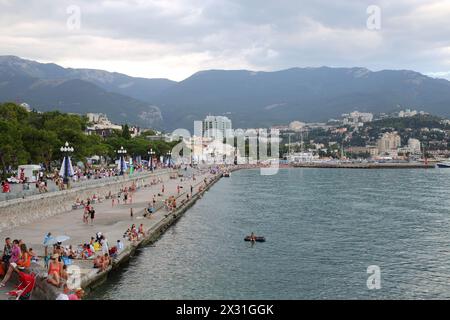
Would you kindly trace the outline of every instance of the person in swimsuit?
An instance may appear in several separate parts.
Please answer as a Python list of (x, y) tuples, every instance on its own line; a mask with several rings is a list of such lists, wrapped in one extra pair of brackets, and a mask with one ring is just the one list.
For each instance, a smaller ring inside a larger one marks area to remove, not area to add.
[(20, 257), (17, 261), (16, 263), (10, 263), (10, 264), (6, 273), (5, 276), (0, 284), (0, 287), (4, 287), (8, 281), (11, 277), (11, 276), (14, 271), (18, 272), (18, 269), (22, 270), (30, 267), (31, 263), (31, 257), (25, 244), (21, 244), (20, 247)]
[(58, 260), (59, 256), (55, 253), (51, 258), (51, 260), (49, 264), (48, 275), (47, 282), (57, 287), (59, 287), (61, 283), (61, 276), (62, 266), (60, 262)]

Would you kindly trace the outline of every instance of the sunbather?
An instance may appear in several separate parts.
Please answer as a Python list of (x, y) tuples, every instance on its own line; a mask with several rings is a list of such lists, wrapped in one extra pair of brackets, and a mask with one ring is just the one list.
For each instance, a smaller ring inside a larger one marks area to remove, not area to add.
[(57, 287), (61, 286), (62, 281), (61, 283), (62, 262), (61, 264), (58, 260), (59, 256), (55, 253), (51, 258), (49, 265), (48, 273), (47, 282)]

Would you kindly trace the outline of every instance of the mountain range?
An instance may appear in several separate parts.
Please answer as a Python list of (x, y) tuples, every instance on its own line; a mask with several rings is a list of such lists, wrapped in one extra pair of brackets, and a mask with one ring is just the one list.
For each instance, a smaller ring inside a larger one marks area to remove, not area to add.
[(257, 72), (245, 70), (211, 70), (198, 72), (183, 81), (177, 82), (166, 79), (153, 79), (139, 78), (101, 70), (65, 68), (51, 63), (46, 64), (10, 56), (0, 56), (0, 101), (26, 102), (39, 111), (58, 110), (75, 113), (98, 112), (106, 113), (111, 120), (117, 123), (129, 123), (143, 127), (170, 130), (177, 128), (193, 129), (193, 120), (201, 120), (208, 114), (225, 115), (232, 119), (234, 127), (266, 127), (277, 124), (286, 124), (293, 120), (308, 121), (324, 121), (355, 110), (377, 113), (398, 111), (407, 108), (418, 109), (441, 116), (450, 117), (450, 81), (432, 78), (416, 72), (407, 70), (386, 70), (374, 72), (364, 68), (295, 68), (272, 72)]

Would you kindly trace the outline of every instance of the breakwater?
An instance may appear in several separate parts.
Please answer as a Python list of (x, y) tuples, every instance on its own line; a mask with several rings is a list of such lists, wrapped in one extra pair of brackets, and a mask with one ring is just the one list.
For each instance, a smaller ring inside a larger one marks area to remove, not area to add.
[[(196, 193), (175, 210), (166, 214), (162, 214), (155, 220), (153, 225), (145, 232), (145, 236), (138, 241), (128, 243), (120, 254), (113, 259), (111, 264), (105, 271), (99, 272), (99, 269), (92, 268), (92, 260), (77, 260), (75, 263), (80, 267), (79, 271), (81, 287), (87, 292), (91, 291), (102, 284), (107, 280), (109, 274), (119, 269), (134, 256), (137, 250), (142, 247), (153, 243), (158, 240), (161, 235), (174, 223), (213, 185), (221, 178), (221, 173), (217, 173), (209, 178), (203, 189)], [(34, 295), (35, 299), (44, 299), (51, 300), (55, 299), (60, 290), (48, 284), (45, 279), (45, 270), (41, 268), (37, 281)], [(204, 183), (202, 180), (196, 184), (196, 187)], [(186, 193), (182, 193), (176, 197), (181, 198)], [(238, 167), (228, 170), (232, 171), (242, 168)], [(143, 212), (137, 212), (136, 215), (142, 215)]]
[(186, 211), (195, 204), (196, 201), (201, 198), (204, 193), (218, 181), (220, 180), (221, 176), (220, 174), (214, 177), (203, 190), (195, 195), (188, 201), (178, 209), (168, 214), (155, 225), (146, 232), (146, 236), (137, 242), (126, 247), (125, 249), (117, 258), (113, 259), (112, 265), (104, 272), (98, 273), (96, 269), (81, 280), (82, 287), (87, 293), (104, 283), (107, 279), (109, 273), (120, 269), (124, 264), (130, 260), (139, 248), (150, 245), (157, 241), (167, 229), (183, 216)]
[(434, 169), (436, 164), (411, 163), (329, 163), (323, 162), (325, 163), (301, 163), (293, 164), (292, 167), (297, 168), (328, 168), (351, 169)]

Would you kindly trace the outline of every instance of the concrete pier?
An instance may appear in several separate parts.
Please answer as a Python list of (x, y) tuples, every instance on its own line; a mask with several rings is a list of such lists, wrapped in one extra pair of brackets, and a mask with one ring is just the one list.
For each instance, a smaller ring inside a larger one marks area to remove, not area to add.
[(292, 167), (297, 168), (320, 168), (351, 169), (434, 169), (436, 164), (411, 163), (331, 163), (323, 162), (321, 163), (301, 163), (293, 164)]
[[(211, 174), (209, 168), (185, 172), (187, 176), (194, 174), (197, 181), (184, 177), (173, 179), (169, 176), (179, 173), (174, 171), (167, 171), (139, 178), (137, 185), (138, 189), (132, 196), (132, 203), (112, 206), (112, 200), (107, 200), (93, 205), (96, 211), (95, 219), (93, 225), (82, 223), (83, 210), (70, 210), (47, 217), (43, 216), (31, 222), (10, 226), (14, 228), (3, 229), (0, 233), (0, 238), (22, 239), (30, 247), (41, 256), (43, 255), (43, 239), (46, 233), (51, 232), (54, 236), (66, 235), (71, 238), (65, 245), (71, 244), (75, 249), (79, 244), (88, 243), (91, 237), (95, 236), (96, 232), (102, 232), (108, 240), (110, 247), (114, 246), (119, 238), (124, 244), (125, 248), (113, 261), (106, 271), (102, 272), (97, 269), (93, 269), (93, 260), (75, 260), (72, 264), (77, 266), (81, 277), (81, 287), (89, 292), (107, 280), (108, 274), (119, 268), (132, 257), (138, 248), (155, 242), (167, 228), (180, 218), (186, 210), (194, 204), (214, 183), (220, 179), (221, 174)], [(33, 295), (33, 299), (55, 299), (61, 290), (47, 283), (45, 277), (47, 273), (43, 266), (43, 259), (37, 264), (33, 264), (32, 269), (39, 275)], [(124, 232), (133, 224), (138, 226), (142, 223), (147, 235), (138, 241), (133, 243), (123, 238)], [(143, 218), (144, 210), (155, 194), (157, 198), (157, 211), (149, 218)], [(171, 195), (177, 197), (177, 209), (169, 213), (162, 205), (164, 200)], [(7, 291), (11, 289), (11, 284), (5, 288), (0, 289), (0, 299), (4, 299)], [(185, 200), (192, 184), (194, 191), (189, 201)], [(155, 185), (150, 185), (153, 179), (161, 178), (163, 182)], [(128, 186), (137, 180), (130, 180), (120, 184)], [(65, 206), (71, 207), (72, 203), (71, 198), (66, 200)], [(130, 217), (130, 208), (134, 210), (134, 218)], [(165, 190), (164, 195), (158, 196), (162, 191), (162, 184)], [(178, 185), (182, 186), (179, 194), (177, 190)], [(239, 168), (226, 169), (232, 171)], [(106, 187), (103, 192), (109, 192)], [(208, 182), (205, 186), (204, 178)], [(204, 189), (199, 191), (200, 185)], [(181, 205), (182, 199), (186, 202)], [(115, 191), (116, 186), (111, 186)]]

